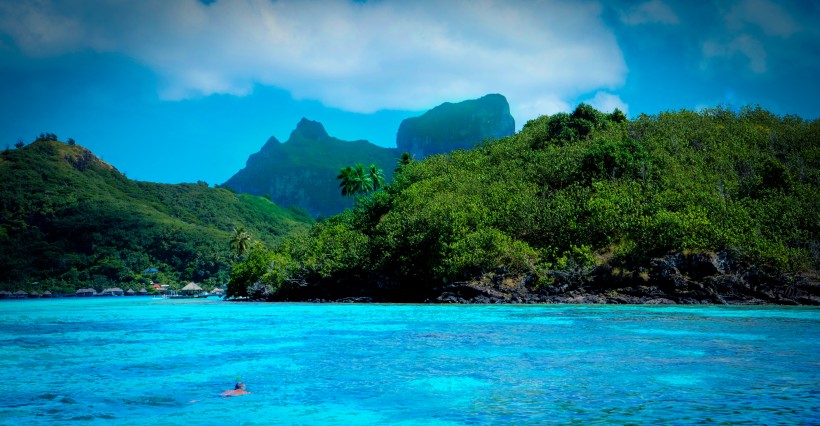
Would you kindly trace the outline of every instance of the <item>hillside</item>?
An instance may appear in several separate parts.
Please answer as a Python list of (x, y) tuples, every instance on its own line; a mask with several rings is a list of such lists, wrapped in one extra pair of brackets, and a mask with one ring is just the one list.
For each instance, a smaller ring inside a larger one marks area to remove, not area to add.
[(629, 121), (618, 111), (606, 115), (582, 104), (571, 114), (561, 113), (529, 121), (517, 135), (485, 143), (475, 149), (434, 156), (402, 166), (389, 186), (360, 201), (355, 209), (315, 225), (310, 233), (253, 251), (242, 269), (247, 274), (232, 276), (229, 293), (273, 300), (358, 300), (471, 302), (676, 303), (782, 303), (820, 304), (816, 273), (820, 264), (820, 121), (790, 116), (780, 117), (758, 108), (668, 112)]
[(384, 171), (385, 177), (390, 179), (400, 154), (394, 149), (382, 148), (365, 141), (345, 141), (329, 136), (322, 125), (318, 122), (302, 119), (284, 144), (272, 136), (260, 151), (250, 156), (245, 167), (229, 179), (224, 185), (239, 192), (268, 197), (277, 204), (284, 206), (297, 206), (305, 209), (313, 216), (328, 216), (339, 213), (352, 206), (352, 200), (341, 195), (336, 177), (341, 168), (358, 163), (366, 165), (375, 164)]
[(405, 119), (400, 125), (397, 135), (397, 149), (401, 152), (407, 152), (417, 159), (432, 155), (446, 153), (461, 149), (471, 149), (487, 138), (500, 138), (513, 135), (516, 123), (510, 113), (509, 105), (505, 97), (499, 94), (490, 94), (481, 98), (454, 103), (444, 103), (426, 112), (421, 116)]
[[(244, 228), (256, 238), (270, 244), (293, 231), (304, 228), (314, 221), (306, 214), (281, 208), (267, 200), (249, 195), (238, 195), (226, 189), (209, 188), (205, 183), (172, 185), (132, 181), (83, 147), (47, 140), (39, 140), (25, 147), (0, 153), (0, 272), (0, 287), (12, 291), (20, 289), (71, 291), (79, 287), (143, 287), (149, 281), (172, 283), (191, 280), (213, 285), (224, 282), (232, 255), (229, 243), (234, 228)], [(158, 269), (158, 273), (145, 273), (152, 268)]]

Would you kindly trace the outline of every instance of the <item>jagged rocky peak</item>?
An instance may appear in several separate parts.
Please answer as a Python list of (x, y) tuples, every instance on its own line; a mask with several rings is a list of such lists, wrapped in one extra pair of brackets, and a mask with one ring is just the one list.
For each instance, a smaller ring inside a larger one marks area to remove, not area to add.
[(397, 147), (400, 152), (408, 152), (417, 158), (435, 154), (450, 152), (459, 149), (469, 149), (489, 137), (498, 138), (514, 135), (515, 123), (509, 109), (509, 105), (505, 97), (499, 94), (490, 94), (480, 98), (456, 103), (444, 103), (417, 117), (408, 118), (401, 123), (397, 136)]
[(331, 216), (339, 213), (352, 206), (353, 200), (342, 196), (336, 176), (341, 168), (357, 163), (374, 164), (385, 172), (385, 177), (389, 178), (399, 156), (394, 149), (380, 147), (365, 141), (344, 141), (329, 135), (321, 123), (303, 118), (298, 123), (287, 141), (280, 142), (271, 137), (260, 151), (250, 156), (245, 167), (224, 183), (238, 192), (265, 195), (280, 206), (298, 206), (306, 209), (313, 216)]
[(320, 140), (328, 138), (329, 136), (322, 124), (317, 121), (308, 120), (307, 118), (302, 118), (297, 125), (297, 126), (293, 133), (300, 133), (305, 139)]

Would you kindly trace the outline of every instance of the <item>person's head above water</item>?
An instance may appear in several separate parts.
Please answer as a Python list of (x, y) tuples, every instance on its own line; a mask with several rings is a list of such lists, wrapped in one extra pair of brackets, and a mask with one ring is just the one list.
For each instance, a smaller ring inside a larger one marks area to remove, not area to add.
[(237, 396), (239, 395), (250, 394), (250, 392), (247, 392), (245, 384), (242, 382), (236, 382), (234, 390), (227, 390), (221, 393), (221, 396), (226, 397)]

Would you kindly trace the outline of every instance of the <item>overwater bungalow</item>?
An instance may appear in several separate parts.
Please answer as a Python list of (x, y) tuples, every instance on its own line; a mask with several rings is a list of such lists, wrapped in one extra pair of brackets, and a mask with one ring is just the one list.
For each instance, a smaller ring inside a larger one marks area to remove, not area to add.
[(120, 288), (106, 288), (98, 295), (101, 296), (123, 296), (124, 294), (123, 290)]
[(0, 291), (0, 299), (7, 299), (11, 297), (11, 292), (7, 291)]
[(128, 289), (125, 293), (126, 296), (133, 296), (137, 293), (132, 289)]
[(85, 288), (83, 289), (78, 289), (76, 292), (76, 296), (79, 297), (90, 297), (95, 296), (97, 295), (97, 291), (95, 289), (91, 288)]
[(148, 294), (146, 289), (145, 288), (141, 288), (138, 293), (140, 296), (144, 296)]
[(42, 297), (47, 298), (48, 298), (52, 297), (52, 293), (48, 290), (47, 290), (43, 292)]
[(189, 282), (186, 286), (182, 288), (180, 294), (185, 297), (198, 297), (202, 295), (203, 289), (195, 283)]
[(39, 298), (42, 296), (36, 291), (32, 291), (29, 295), (28, 297), (33, 298)]
[(23, 299), (28, 297), (28, 293), (22, 290), (15, 291), (17, 292), (12, 293), (11, 298), (18, 299)]

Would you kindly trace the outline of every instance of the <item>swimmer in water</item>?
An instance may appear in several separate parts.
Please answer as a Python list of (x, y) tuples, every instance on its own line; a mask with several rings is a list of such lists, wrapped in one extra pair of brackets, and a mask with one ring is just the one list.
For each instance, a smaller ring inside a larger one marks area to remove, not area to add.
[(246, 385), (242, 382), (237, 382), (234, 390), (227, 390), (221, 393), (220, 396), (225, 397), (230, 397), (248, 394), (251, 393), (246, 391)]

